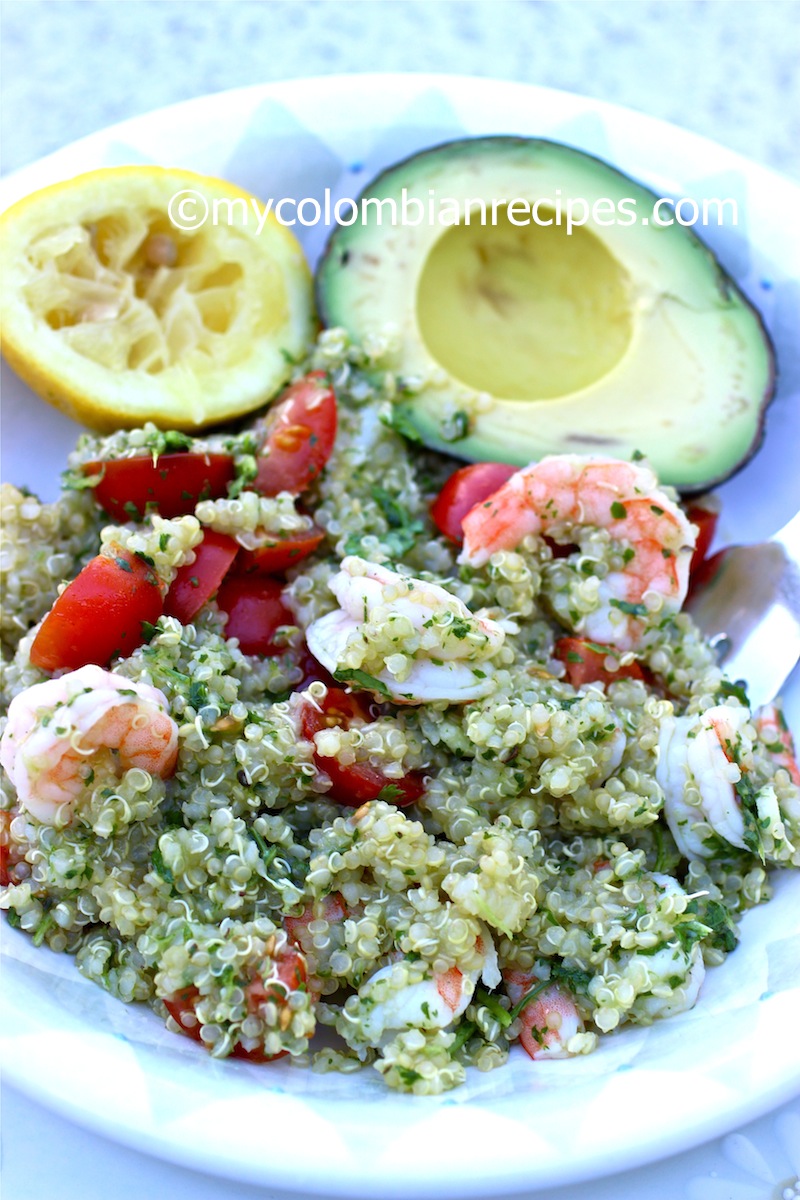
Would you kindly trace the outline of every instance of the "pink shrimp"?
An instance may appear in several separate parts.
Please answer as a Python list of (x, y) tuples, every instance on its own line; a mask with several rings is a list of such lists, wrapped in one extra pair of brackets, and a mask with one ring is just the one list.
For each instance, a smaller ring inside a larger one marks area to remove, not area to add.
[[(371, 1044), (379, 1046), (387, 1031), (408, 1028), (447, 1028), (467, 1009), (477, 984), (481, 979), (488, 987), (495, 987), (501, 980), (494, 944), (487, 930), (476, 939), (475, 948), (481, 959), (480, 964), (470, 971), (463, 971), (455, 965), (442, 973), (407, 984), (376, 1003), (372, 1003), (364, 1019), (364, 1029)], [(384, 979), (391, 979), (397, 961), (379, 969), (367, 982), (370, 986)]]
[[(535, 995), (522, 1009), (520, 1017), (523, 1026), (520, 1036), (521, 1044), (532, 1059), (551, 1059), (569, 1057), (571, 1052), (567, 1047), (571, 1038), (584, 1031), (584, 1023), (570, 992), (558, 984), (554, 982)], [(537, 977), (530, 972), (514, 969), (502, 971), (507, 993), (513, 1004), (518, 1004), (527, 992), (537, 985)]]
[(651, 609), (665, 614), (678, 611), (686, 595), (690, 563), (697, 531), (680, 509), (660, 488), (653, 471), (641, 465), (608, 458), (567, 455), (547, 457), (518, 471), (487, 500), (473, 507), (463, 519), (464, 545), (459, 562), (481, 567), (496, 551), (516, 549), (527, 535), (546, 535), (563, 544), (574, 542), (580, 529), (606, 529), (614, 540), (624, 543), (631, 553), (624, 569), (610, 571), (599, 587), (600, 606), (577, 622), (576, 629), (592, 639), (624, 649), (634, 649), (641, 638), (642, 622), (637, 619)]
[(0, 760), (17, 792), (20, 806), (43, 823), (62, 826), (69, 823), (77, 800), (94, 779), (96, 766), (112, 770), (115, 776), (134, 766), (164, 779), (173, 773), (177, 761), (178, 727), (168, 712), (168, 702), (162, 692), (147, 684), (134, 682), (91, 664), (26, 689), (12, 700), (8, 712), (8, 722), (0, 744)]

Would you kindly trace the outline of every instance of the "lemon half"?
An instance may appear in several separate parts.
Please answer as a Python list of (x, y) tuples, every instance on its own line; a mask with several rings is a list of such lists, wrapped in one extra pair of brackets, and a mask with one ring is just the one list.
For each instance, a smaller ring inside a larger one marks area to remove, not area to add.
[[(3, 352), (13, 369), (42, 397), (77, 420), (103, 432), (153, 421), (159, 425), (192, 430), (248, 413), (271, 398), (290, 375), (292, 360), (302, 355), (315, 328), (310, 272), (296, 238), (271, 215), (257, 232), (263, 205), (231, 183), (178, 169), (132, 166), (94, 171), (31, 194), (0, 216), (3, 249), (0, 300)], [(170, 220), (170, 202), (179, 194), (191, 197), (182, 212), (197, 219), (207, 205), (208, 217), (199, 229), (181, 231)]]

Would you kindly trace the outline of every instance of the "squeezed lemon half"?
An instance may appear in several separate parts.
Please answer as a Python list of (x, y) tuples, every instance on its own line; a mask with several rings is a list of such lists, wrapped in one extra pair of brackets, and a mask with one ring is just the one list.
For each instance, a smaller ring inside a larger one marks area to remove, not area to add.
[[(0, 301), (4, 356), (34, 391), (78, 421), (102, 432), (152, 421), (159, 425), (192, 430), (252, 411), (271, 398), (290, 375), (292, 360), (302, 355), (315, 326), (311, 277), (301, 249), (291, 233), (271, 215), (258, 233), (259, 203), (231, 183), (177, 169), (134, 166), (94, 171), (31, 194), (0, 216), (3, 249)], [(189, 212), (210, 212), (203, 226), (188, 232), (174, 227), (169, 214), (170, 201), (181, 191), (199, 197)]]

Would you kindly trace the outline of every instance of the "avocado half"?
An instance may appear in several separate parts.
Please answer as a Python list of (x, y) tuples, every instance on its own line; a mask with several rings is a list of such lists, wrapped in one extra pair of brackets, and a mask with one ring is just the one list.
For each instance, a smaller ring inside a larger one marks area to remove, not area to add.
[[(358, 343), (392, 325), (399, 334), (397, 374), (412, 381), (397, 407), (427, 445), (468, 460), (500, 460), (521, 466), (546, 454), (595, 452), (625, 458), (638, 451), (648, 457), (662, 480), (688, 492), (700, 491), (728, 477), (756, 451), (763, 435), (764, 411), (774, 392), (774, 354), (760, 317), (707, 248), (688, 227), (653, 222), (654, 194), (601, 160), (556, 142), (512, 136), (457, 140), (410, 157), (380, 175), (359, 198), (360, 220), (334, 230), (316, 275), (319, 315), (327, 326), (343, 326)], [(579, 198), (591, 212), (586, 223), (567, 230), (567, 201), (580, 214)], [(519, 224), (526, 210), (514, 201), (537, 202), (541, 223)], [(392, 199), (398, 215), (424, 216), (417, 224), (390, 225)]]

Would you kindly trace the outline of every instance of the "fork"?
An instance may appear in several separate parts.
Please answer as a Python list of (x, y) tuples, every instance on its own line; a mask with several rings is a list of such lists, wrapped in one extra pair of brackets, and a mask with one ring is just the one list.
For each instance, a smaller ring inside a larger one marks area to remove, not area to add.
[(717, 652), (719, 661), (729, 677), (746, 681), (748, 694), (753, 710), (773, 700), (800, 658), (800, 512), (765, 543), (725, 548), (707, 561), (686, 607)]

